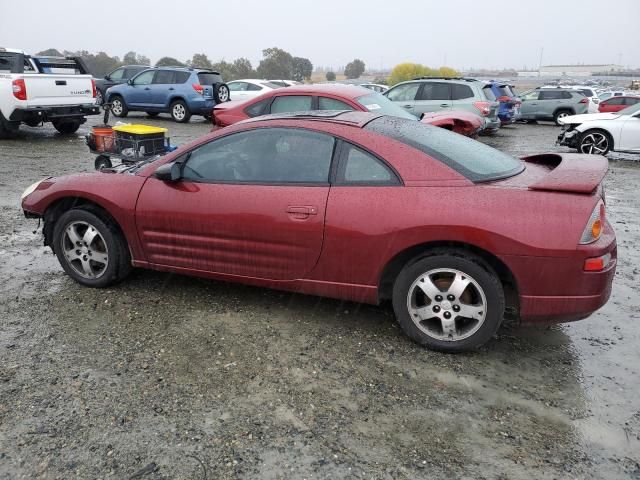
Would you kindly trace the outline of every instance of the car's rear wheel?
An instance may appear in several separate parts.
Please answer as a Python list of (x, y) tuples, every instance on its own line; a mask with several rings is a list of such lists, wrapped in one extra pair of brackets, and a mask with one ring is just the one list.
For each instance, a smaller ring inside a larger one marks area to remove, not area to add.
[(104, 102), (104, 96), (101, 90), (97, 89), (96, 94), (96, 104), (98, 105), (102, 105)]
[(67, 274), (77, 282), (87, 286), (100, 288), (108, 286), (123, 279), (131, 271), (131, 261), (129, 251), (125, 240), (115, 224), (95, 210), (78, 208), (67, 211), (56, 222), (53, 235), (54, 249), (60, 263)]
[(110, 109), (114, 116), (122, 118), (128, 116), (128, 108), (123, 98), (119, 96), (114, 96), (116, 97), (111, 98), (110, 105), (111, 103)]
[(185, 123), (189, 122), (191, 115), (185, 102), (181, 100), (177, 100), (172, 103), (170, 108), (170, 112), (173, 120), (179, 123)]
[(495, 333), (500, 325), (504, 314), (505, 302), (503, 289), (497, 274), (482, 259), (459, 250), (448, 249), (433, 251), (416, 261), (405, 266), (395, 281), (393, 293), (393, 306), (397, 319), (405, 333), (416, 342), (431, 349), (450, 352), (458, 352), (476, 348), (487, 342)]
[(606, 132), (602, 130), (588, 130), (582, 134), (578, 148), (579, 152), (587, 154), (592, 154), (605, 155), (613, 148), (613, 141), (610, 135)]
[(556, 125), (560, 126), (561, 125), (560, 120), (570, 116), (572, 115), (572, 112), (568, 110), (560, 110), (555, 113), (554, 117), (554, 121)]
[(64, 134), (73, 134), (80, 128), (81, 122), (77, 120), (53, 120), (52, 123), (54, 127), (59, 133)]

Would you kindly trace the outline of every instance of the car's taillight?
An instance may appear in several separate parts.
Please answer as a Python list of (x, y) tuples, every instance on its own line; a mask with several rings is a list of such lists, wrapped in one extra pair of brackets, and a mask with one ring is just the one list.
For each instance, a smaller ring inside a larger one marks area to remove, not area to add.
[(579, 103), (583, 104), (587, 104), (589, 103), (589, 99), (585, 97), (586, 98), (581, 99)]
[(92, 79), (91, 81), (92, 85), (92, 94), (93, 98), (96, 98), (97, 94), (96, 86), (95, 82), (96, 81)]
[(192, 84), (193, 89), (198, 93), (202, 95), (204, 95), (204, 89), (202, 85), (194, 83), (195, 84)]
[(12, 88), (14, 97), (19, 100), (27, 100), (27, 94), (26, 85), (24, 79), (15, 79), (12, 83)]
[(584, 266), (584, 271), (601, 271), (605, 269), (609, 264), (611, 260), (611, 253), (606, 254), (599, 257), (585, 259)]
[(481, 112), (482, 116), (488, 116), (490, 112), (490, 109), (491, 103), (487, 101), (477, 101), (472, 104)]
[(606, 209), (603, 200), (600, 200), (594, 209), (586, 225), (580, 240), (580, 244), (587, 244), (592, 243), (598, 240), (604, 228)]

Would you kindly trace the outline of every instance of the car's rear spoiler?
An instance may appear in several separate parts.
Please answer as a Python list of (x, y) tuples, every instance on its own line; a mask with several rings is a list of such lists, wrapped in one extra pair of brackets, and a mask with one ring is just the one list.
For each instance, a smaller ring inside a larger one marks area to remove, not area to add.
[(532, 190), (558, 191), (587, 194), (592, 192), (600, 185), (608, 170), (608, 161), (604, 156), (594, 155), (563, 153), (556, 154), (544, 154), (529, 156), (521, 158), (526, 162), (550, 167), (550, 172), (545, 177), (528, 187)]

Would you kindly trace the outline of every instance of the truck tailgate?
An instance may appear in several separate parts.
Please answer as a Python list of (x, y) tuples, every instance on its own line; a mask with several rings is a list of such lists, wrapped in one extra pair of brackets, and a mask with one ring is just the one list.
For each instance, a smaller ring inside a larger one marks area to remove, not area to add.
[(27, 94), (27, 103), (28, 107), (60, 106), (71, 105), (94, 104), (95, 100), (93, 93), (92, 78), (90, 75), (56, 74), (26, 74), (22, 76), (25, 82)]

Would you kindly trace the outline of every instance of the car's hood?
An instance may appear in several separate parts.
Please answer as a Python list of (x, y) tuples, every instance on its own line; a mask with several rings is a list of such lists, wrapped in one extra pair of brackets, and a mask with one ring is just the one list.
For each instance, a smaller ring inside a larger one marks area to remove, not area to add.
[(596, 113), (594, 114), (585, 114), (569, 116), (558, 120), (560, 124), (581, 124), (589, 121), (604, 120), (613, 120), (621, 116), (617, 113)]

